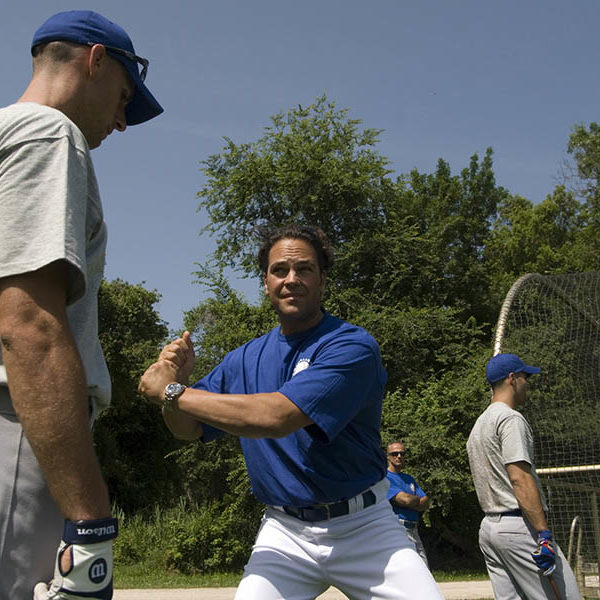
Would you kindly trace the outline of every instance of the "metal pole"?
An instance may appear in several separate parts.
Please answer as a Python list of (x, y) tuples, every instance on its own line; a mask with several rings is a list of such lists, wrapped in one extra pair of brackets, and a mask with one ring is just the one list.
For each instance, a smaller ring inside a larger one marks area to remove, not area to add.
[(591, 508), (592, 510), (592, 523), (595, 543), (597, 562), (598, 574), (600, 577), (600, 523), (598, 507), (598, 494), (594, 491), (591, 495), (590, 500), (592, 504)]

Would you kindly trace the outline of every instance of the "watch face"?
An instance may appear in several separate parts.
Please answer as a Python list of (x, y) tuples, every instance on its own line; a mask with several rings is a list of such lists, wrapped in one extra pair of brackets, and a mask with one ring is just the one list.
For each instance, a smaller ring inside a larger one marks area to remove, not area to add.
[(167, 385), (165, 389), (165, 393), (172, 396), (172, 395), (176, 395), (182, 392), (184, 388), (186, 387), (181, 384), (177, 383), (171, 383)]
[(174, 411), (173, 402), (185, 391), (186, 387), (185, 385), (179, 383), (173, 382), (165, 386), (165, 394), (163, 404), (163, 408), (168, 411)]

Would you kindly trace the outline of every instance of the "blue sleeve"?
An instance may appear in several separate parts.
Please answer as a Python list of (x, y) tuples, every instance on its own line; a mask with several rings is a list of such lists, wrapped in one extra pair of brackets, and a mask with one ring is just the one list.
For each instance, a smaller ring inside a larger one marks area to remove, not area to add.
[(390, 483), (390, 487), (388, 489), (387, 496), (387, 500), (391, 501), (391, 499), (395, 497), (400, 491), (402, 491), (397, 482), (395, 478), (393, 478), (388, 475), (389, 471), (385, 474), (387, 478)]
[(380, 402), (385, 382), (385, 372), (380, 361), (378, 349), (374, 341), (369, 344), (367, 339), (359, 340), (351, 336), (332, 337), (319, 351), (310, 367), (299, 373), (287, 382), (278, 390), (301, 409), (318, 427), (330, 443), (357, 414), (371, 402)]
[(394, 477), (389, 475), (389, 470), (386, 475), (386, 476), (390, 484), (387, 494), (387, 499), (390, 500), (400, 492), (404, 492), (417, 495), (422, 498), (422, 497), (426, 496), (425, 492), (422, 490), (413, 477), (404, 473), (400, 476)]
[(421, 489), (419, 485), (418, 485), (415, 480), (414, 484), (415, 486), (415, 492), (413, 492), (421, 498), (425, 496), (426, 496), (425, 492)]

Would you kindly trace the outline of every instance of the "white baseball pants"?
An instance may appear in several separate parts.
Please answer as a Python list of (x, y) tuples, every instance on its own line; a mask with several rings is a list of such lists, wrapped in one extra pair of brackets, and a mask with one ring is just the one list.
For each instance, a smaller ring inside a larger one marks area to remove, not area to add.
[(235, 600), (313, 600), (332, 584), (353, 600), (442, 600), (442, 596), (436, 583), (394, 514), (385, 496), (381, 501), (356, 513), (316, 523), (302, 521), (272, 508), (267, 509), (242, 580), (235, 596)]

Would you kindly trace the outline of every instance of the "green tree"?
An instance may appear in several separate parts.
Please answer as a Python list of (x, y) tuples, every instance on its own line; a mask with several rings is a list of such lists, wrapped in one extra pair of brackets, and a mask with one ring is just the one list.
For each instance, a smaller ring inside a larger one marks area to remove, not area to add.
[(600, 251), (600, 125), (592, 121), (588, 127), (580, 123), (574, 127), (569, 139), (567, 150), (573, 160), (572, 176), (567, 178), (567, 182), (575, 189), (582, 204), (582, 214), (584, 218), (584, 223), (579, 236), (578, 253), (580, 261), (580, 270), (598, 268), (598, 258)]
[(450, 306), (462, 309), (465, 316), (475, 316), (479, 322), (488, 321), (491, 316), (487, 290), (489, 286), (489, 273), (485, 266), (483, 252), (491, 222), (495, 218), (497, 207), (508, 194), (503, 188), (496, 186), (493, 170), (492, 149), (488, 148), (481, 162), (476, 154), (471, 157), (469, 167), (462, 170), (459, 175), (452, 175), (449, 165), (443, 160), (439, 159), (436, 171), (432, 174), (422, 174), (414, 169), (407, 178), (399, 178), (399, 192), (396, 198), (397, 211), (403, 221), (411, 222), (418, 233), (420, 258), (411, 264), (411, 278), (407, 300), (411, 306)]
[(575, 164), (572, 170), (575, 174), (569, 179), (576, 180), (578, 190), (584, 198), (597, 204), (600, 197), (600, 125), (592, 121), (588, 127), (582, 124), (575, 125), (571, 133), (567, 147), (567, 152), (572, 155)]
[(561, 184), (541, 202), (536, 204), (519, 196), (508, 196), (500, 206), (499, 215), (492, 228), (484, 252), (489, 271), (495, 275), (491, 283), (492, 296), (500, 303), (515, 279), (526, 273), (550, 274), (590, 270), (600, 266), (598, 257), (593, 250), (595, 244), (590, 245), (587, 209), (574, 195)]
[(373, 150), (381, 131), (374, 129), (359, 129), (360, 121), (348, 118), (348, 110), (338, 108), (323, 95), (307, 108), (299, 107), (273, 116), (262, 137), (252, 144), (237, 144), (226, 138), (227, 145), (220, 154), (213, 155), (203, 162), (207, 183), (199, 193), (200, 207), (207, 210), (210, 220), (205, 230), (218, 235), (215, 257), (222, 264), (239, 268), (248, 273), (256, 273), (254, 253), (256, 243), (262, 229), (295, 221), (304, 221), (320, 226), (337, 246), (366, 231), (377, 231), (382, 224), (382, 210), (385, 194), (393, 191), (393, 184), (388, 177), (388, 161)]
[(99, 292), (99, 335), (112, 380), (112, 404), (99, 416), (94, 429), (97, 451), (113, 500), (126, 511), (132, 511), (152, 505), (156, 502), (168, 502), (175, 494), (177, 479), (172, 467), (165, 460), (165, 455), (176, 446), (163, 424), (159, 409), (141, 399), (137, 392), (137, 383), (145, 368), (156, 358), (159, 347), (164, 343), (168, 330), (153, 307), (160, 298), (156, 291), (148, 291), (140, 285), (132, 285), (118, 279), (111, 282), (104, 281)]

